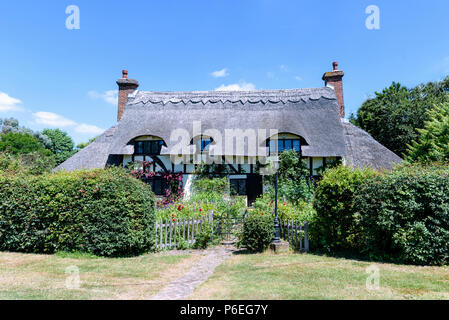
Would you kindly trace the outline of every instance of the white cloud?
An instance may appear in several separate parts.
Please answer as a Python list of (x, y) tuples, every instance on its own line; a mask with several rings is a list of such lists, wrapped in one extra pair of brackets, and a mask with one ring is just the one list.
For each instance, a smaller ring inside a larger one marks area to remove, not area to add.
[(215, 71), (211, 73), (212, 76), (216, 78), (219, 78), (228, 76), (230, 74), (227, 72), (227, 68), (223, 68), (222, 70)]
[(238, 83), (227, 85), (222, 84), (221, 86), (215, 89), (215, 91), (251, 91), (256, 89), (255, 85), (251, 83), (241, 82), (242, 83)]
[(295, 80), (300, 81), (304, 80), (299, 76), (295, 76)]
[(21, 111), (23, 110), (21, 106), (19, 105), (22, 103), (21, 100), (14, 98), (3, 92), (0, 92), (0, 112), (17, 111)]
[(270, 71), (266, 73), (267, 77), (271, 79), (274, 79), (275, 77), (275, 73)]
[(284, 65), (280, 65), (280, 70), (285, 71), (283, 72), (288, 72), (289, 71), (287, 67)]
[(60, 115), (50, 112), (45, 112), (41, 112), (33, 113), (34, 118), (36, 123), (45, 125), (53, 127), (65, 127), (77, 125), (75, 124), (77, 123)]
[(74, 129), (77, 133), (86, 134), (93, 134), (97, 135), (103, 133), (105, 130), (98, 127), (94, 125), (90, 125), (85, 123), (79, 124), (74, 121), (57, 114), (50, 112), (46, 112), (40, 111), (42, 112), (33, 113), (35, 123), (40, 124), (51, 127), (74, 127)]
[(88, 92), (88, 96), (92, 98), (93, 99), (101, 99), (110, 104), (115, 105), (113, 106), (117, 105), (118, 101), (118, 90), (108, 90), (102, 93), (93, 90)]
[(75, 127), (75, 131), (79, 133), (86, 134), (100, 134), (104, 132), (104, 129), (102, 129), (94, 125), (90, 125), (86, 124), (82, 123), (84, 124), (80, 124)]

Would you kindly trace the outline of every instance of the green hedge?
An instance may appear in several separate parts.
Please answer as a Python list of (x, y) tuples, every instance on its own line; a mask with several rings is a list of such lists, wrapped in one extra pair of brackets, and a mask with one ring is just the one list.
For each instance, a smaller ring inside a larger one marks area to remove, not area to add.
[(315, 248), (327, 251), (349, 251), (358, 250), (362, 245), (360, 241), (361, 232), (357, 209), (354, 205), (353, 200), (355, 191), (371, 177), (376, 175), (375, 171), (368, 169), (362, 170), (354, 169), (344, 166), (339, 166), (325, 171), (321, 181), (318, 184), (315, 195), (314, 207), (317, 213), (315, 221), (310, 227), (311, 236), (315, 240), (310, 243)]
[(360, 215), (365, 238), (365, 252), (372, 258), (424, 265), (440, 265), (449, 263), (449, 166), (410, 167), (404, 166), (387, 174), (371, 179), (362, 186), (356, 193), (355, 201)]
[(103, 256), (127, 256), (136, 255), (152, 249), (154, 237), (154, 196), (148, 186), (127, 174), (124, 170), (117, 168), (112, 169), (54, 173), (37, 176), (26, 176), (20, 175), (0, 177), (0, 250), (16, 251), (34, 253), (52, 253), (56, 251), (81, 251)]
[(244, 220), (243, 226), (243, 230), (239, 236), (239, 245), (246, 248), (250, 251), (257, 252), (261, 252), (268, 248), (274, 237), (274, 217), (270, 214), (266, 214), (250, 213)]

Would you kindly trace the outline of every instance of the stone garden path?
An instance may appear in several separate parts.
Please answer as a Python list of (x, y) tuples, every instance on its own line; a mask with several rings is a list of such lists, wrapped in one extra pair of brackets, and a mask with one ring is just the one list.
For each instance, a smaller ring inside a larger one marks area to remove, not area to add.
[(155, 300), (183, 300), (188, 298), (198, 286), (208, 279), (214, 272), (215, 268), (232, 255), (232, 252), (238, 250), (232, 246), (222, 246), (206, 250), (206, 255), (183, 276), (173, 281), (164, 288), (157, 294), (150, 299)]

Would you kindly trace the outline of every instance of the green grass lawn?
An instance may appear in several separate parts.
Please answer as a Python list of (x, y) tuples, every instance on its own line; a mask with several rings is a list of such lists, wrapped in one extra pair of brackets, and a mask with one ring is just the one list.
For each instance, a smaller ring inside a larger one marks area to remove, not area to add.
[[(217, 268), (214, 274), (193, 293), (192, 299), (296, 299), (449, 299), (449, 267), (424, 267), (388, 264), (366, 262), (306, 254), (294, 254), (274, 255), (269, 253), (255, 255), (237, 254)], [(379, 268), (380, 280), (379, 290), (367, 290), (366, 285), (368, 275), (366, 268), (374, 264)]]
[[(148, 299), (160, 290), (172, 280), (186, 272), (200, 259), (199, 255), (193, 254), (177, 255), (153, 254), (132, 258), (111, 259), (94, 257), (86, 255), (63, 254), (51, 255), (43, 255), (12, 253), (0, 252), (0, 299)], [(76, 266), (80, 273), (80, 289), (67, 289), (66, 284), (66, 267)]]
[[(235, 254), (216, 269), (215, 273), (204, 283), (196, 289), (190, 299), (254, 299), (258, 300), (271, 299), (449, 299), (449, 267), (424, 267), (375, 263), (305, 254), (288, 254), (276, 255), (269, 253), (251, 255), (245, 254)], [(202, 257), (199, 253), (183, 253), (176, 255), (160, 253), (131, 258), (111, 259), (71, 254), (41, 255), (0, 252), (0, 299), (149, 299), (171, 281), (189, 271)], [(367, 276), (366, 268), (374, 264), (379, 268), (380, 278), (380, 290), (367, 290), (366, 285)], [(80, 272), (80, 289), (70, 289), (66, 288), (66, 269), (70, 266), (76, 266)]]

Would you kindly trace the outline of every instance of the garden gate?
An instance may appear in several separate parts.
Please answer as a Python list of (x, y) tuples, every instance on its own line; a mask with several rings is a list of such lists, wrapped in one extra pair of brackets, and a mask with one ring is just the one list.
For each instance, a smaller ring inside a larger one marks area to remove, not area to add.
[(249, 212), (245, 211), (244, 215), (239, 217), (232, 216), (228, 213), (221, 216), (217, 221), (217, 229), (216, 233), (221, 239), (224, 244), (232, 244), (237, 242), (238, 236), (241, 231), (243, 226), (243, 222)]

